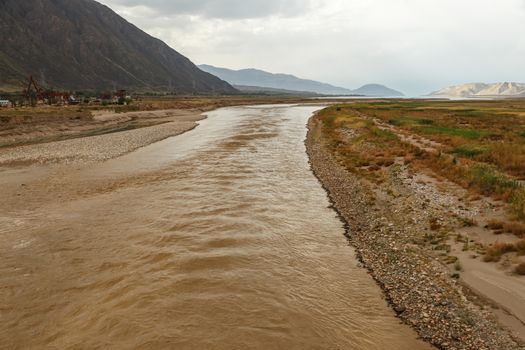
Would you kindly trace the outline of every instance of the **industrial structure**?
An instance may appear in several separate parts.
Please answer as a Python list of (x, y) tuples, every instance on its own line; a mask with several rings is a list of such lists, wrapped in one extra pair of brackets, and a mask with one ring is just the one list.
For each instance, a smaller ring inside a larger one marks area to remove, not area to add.
[[(127, 104), (131, 98), (127, 94), (127, 90), (119, 90), (112, 92), (105, 92), (98, 94), (98, 97), (84, 98), (77, 99), (73, 93), (68, 91), (57, 91), (50, 89), (45, 89), (39, 85), (31, 74), (27, 82), (24, 83), (24, 89), (22, 93), (23, 97), (28, 105), (33, 106), (41, 104), (54, 105), (72, 105), (81, 103), (96, 104)], [(93, 96), (90, 92), (87, 94)]]
[(70, 104), (72, 95), (70, 92), (56, 91), (48, 89), (47, 90), (42, 88), (31, 75), (29, 78), (26, 89), (24, 91), (24, 95), (28, 101), (30, 105), (38, 104), (40, 103), (61, 105)]

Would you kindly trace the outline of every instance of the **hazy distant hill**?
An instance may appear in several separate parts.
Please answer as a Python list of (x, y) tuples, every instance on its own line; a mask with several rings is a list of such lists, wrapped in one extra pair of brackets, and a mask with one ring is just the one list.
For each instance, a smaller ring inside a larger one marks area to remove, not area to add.
[(255, 69), (234, 70), (206, 65), (200, 65), (199, 68), (217, 76), (235, 86), (247, 86), (252, 89), (259, 88), (262, 90), (268, 88), (298, 92), (307, 92), (325, 95), (354, 95), (380, 97), (388, 97), (402, 96), (404, 95), (400, 92), (378, 84), (368, 84), (358, 89), (354, 90), (338, 87), (328, 84), (315, 81), (302, 79), (292, 75), (284, 74), (277, 74)]
[(499, 96), (503, 97), (518, 96), (525, 96), (525, 84), (509, 82), (502, 83), (487, 84), (483, 83), (472, 83), (448, 87), (432, 93), (429, 95), (433, 96), (454, 97), (484, 97), (482, 96), (490, 97)]
[(297, 91), (282, 89), (254, 86), (237, 85), (233, 85), (233, 87), (240, 91), (244, 93), (252, 94), (271, 95), (284, 95), (303, 96), (308, 97), (323, 96), (314, 92), (302, 91)]
[(234, 70), (206, 65), (201, 65), (198, 67), (205, 71), (217, 76), (233, 85), (249, 86), (254, 87), (262, 87), (295, 91), (303, 91), (329, 95), (345, 95), (352, 94), (351, 90), (315, 81), (302, 79), (292, 75), (284, 74), (275, 74), (255, 69)]
[(158, 39), (152, 37), (128, 22), (107, 7), (93, 0), (0, 0), (0, 26), (2, 37), (0, 48), (0, 86), (20, 87), (30, 74), (34, 74), (38, 80), (44, 80), (50, 86), (66, 89), (97, 89), (130, 88), (146, 90), (169, 89), (181, 93), (210, 93), (214, 92), (227, 93), (236, 91), (231, 85), (199, 69), (189, 60)]
[(353, 94), (368, 96), (373, 97), (400, 97), (405, 95), (398, 91), (379, 84), (368, 84), (363, 86), (358, 89), (352, 91)]

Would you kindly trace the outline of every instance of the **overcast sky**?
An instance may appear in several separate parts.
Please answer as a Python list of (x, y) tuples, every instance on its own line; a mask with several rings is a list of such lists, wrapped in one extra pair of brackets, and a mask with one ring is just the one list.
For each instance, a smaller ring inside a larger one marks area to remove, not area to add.
[(198, 64), (204, 63), (233, 69), (258, 68), (277, 73), (288, 73), (349, 88), (356, 88), (365, 83), (382, 83), (411, 95), (424, 94), (452, 84), (471, 82), (525, 81), (525, 0), (99, 0), (148, 33), (159, 38)]

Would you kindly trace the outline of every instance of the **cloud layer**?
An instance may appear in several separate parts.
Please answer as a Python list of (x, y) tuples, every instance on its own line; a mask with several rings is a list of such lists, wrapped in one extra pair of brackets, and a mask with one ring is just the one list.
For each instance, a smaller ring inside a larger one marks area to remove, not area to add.
[(296, 16), (308, 10), (311, 3), (307, 0), (213, 0), (152, 0), (148, 1), (138, 0), (115, 0), (105, 2), (116, 4), (120, 6), (129, 7), (145, 6), (153, 10), (159, 14), (184, 15), (193, 15), (209, 18), (237, 19), (254, 18), (260, 18), (273, 15), (282, 16)]
[(130, 0), (101, 0), (140, 28), (161, 39), (197, 63), (204, 63), (231, 68), (255, 67), (275, 72), (283, 72), (353, 88), (370, 82), (384, 83), (413, 95), (426, 93), (451, 84), (476, 81), (492, 82), (503, 81), (525, 81), (525, 71), (522, 67), (525, 54), (525, 37), (523, 33), (525, 18), (525, 0), (519, 0), (265, 0), (173, 0), (154, 0), (150, 1)]

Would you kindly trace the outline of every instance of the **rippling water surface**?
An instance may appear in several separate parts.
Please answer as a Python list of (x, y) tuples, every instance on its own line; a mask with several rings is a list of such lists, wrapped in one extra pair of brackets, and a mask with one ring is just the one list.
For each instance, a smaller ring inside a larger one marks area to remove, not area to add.
[(425, 349), (430, 348), (416, 339), (415, 333), (398, 321), (383, 300), (379, 289), (363, 269), (358, 267), (353, 251), (345, 239), (343, 226), (329, 206), (327, 196), (310, 170), (304, 146), (306, 121), (317, 107), (263, 106), (224, 109), (214, 112), (194, 131), (150, 146), (100, 166), (79, 170), (64, 182), (102, 183), (110, 178), (120, 185), (114, 190), (88, 195), (50, 207), (43, 207), (26, 225), (17, 232), (16, 241), (1, 240), (0, 311), (0, 348), (99, 349)]

